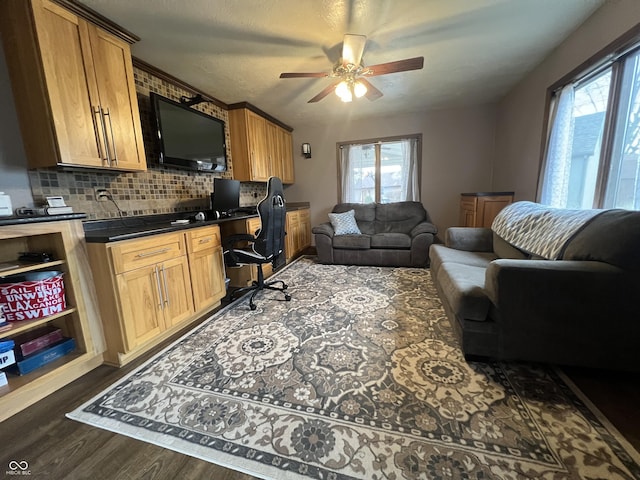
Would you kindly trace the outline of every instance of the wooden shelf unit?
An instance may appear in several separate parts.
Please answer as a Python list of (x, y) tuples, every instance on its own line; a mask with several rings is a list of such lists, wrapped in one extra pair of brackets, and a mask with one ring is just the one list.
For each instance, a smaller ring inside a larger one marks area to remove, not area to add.
[[(22, 377), (8, 371), (8, 385), (0, 387), (0, 422), (100, 365), (103, 359), (104, 344), (92, 276), (89, 269), (82, 225), (79, 220), (70, 220), (0, 226), (0, 263), (19, 265), (0, 272), (0, 283), (10, 283), (2, 277), (27, 272), (53, 270), (62, 272), (65, 290), (66, 307), (64, 311), (39, 319), (12, 322), (13, 328), (0, 333), (0, 338), (9, 339), (18, 334), (46, 325), (53, 325), (61, 329), (66, 337), (74, 338), (76, 347), (73, 352)], [(17, 259), (20, 253), (25, 251), (47, 252), (53, 256), (54, 261), (35, 264), (20, 265)]]

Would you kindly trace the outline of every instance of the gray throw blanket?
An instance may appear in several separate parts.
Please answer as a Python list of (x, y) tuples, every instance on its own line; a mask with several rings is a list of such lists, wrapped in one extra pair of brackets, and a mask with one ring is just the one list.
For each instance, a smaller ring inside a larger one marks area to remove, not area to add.
[(553, 208), (532, 202), (520, 201), (507, 206), (497, 215), (492, 224), (492, 229), (494, 233), (515, 247), (527, 253), (547, 259), (554, 260), (561, 258), (565, 247), (575, 234), (592, 219), (604, 211), (594, 209), (580, 210)]

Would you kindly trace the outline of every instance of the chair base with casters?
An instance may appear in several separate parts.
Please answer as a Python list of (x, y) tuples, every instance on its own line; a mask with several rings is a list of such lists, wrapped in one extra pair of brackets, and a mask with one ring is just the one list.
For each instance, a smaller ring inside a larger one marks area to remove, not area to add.
[[(250, 297), (249, 304), (251, 310), (256, 310), (256, 306), (254, 302), (254, 299), (259, 292), (266, 289), (283, 292), (285, 301), (291, 301), (291, 296), (286, 291), (288, 286), (283, 280), (277, 280), (265, 282), (263, 273), (262, 264), (257, 264), (257, 281), (253, 281), (252, 285), (236, 289), (229, 293), (228, 297), (231, 302), (245, 293), (252, 292)], [(280, 287), (274, 286), (281, 283)]]

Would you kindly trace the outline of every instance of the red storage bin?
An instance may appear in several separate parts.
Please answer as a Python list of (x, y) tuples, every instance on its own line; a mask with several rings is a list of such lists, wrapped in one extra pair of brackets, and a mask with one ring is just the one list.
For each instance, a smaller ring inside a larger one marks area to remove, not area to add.
[(4, 277), (0, 281), (0, 299), (6, 320), (11, 321), (33, 320), (46, 317), (64, 311), (66, 307), (63, 273), (58, 271), (40, 271)]

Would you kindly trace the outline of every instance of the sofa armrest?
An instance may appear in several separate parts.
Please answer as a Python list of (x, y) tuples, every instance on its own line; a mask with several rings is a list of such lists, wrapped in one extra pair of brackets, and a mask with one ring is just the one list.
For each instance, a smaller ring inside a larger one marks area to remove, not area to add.
[(434, 235), (438, 233), (437, 227), (433, 224), (429, 222), (420, 222), (411, 230), (410, 235), (413, 238), (420, 234), (427, 233)]
[(323, 234), (333, 238), (334, 234), (334, 230), (331, 224), (332, 223), (327, 222), (313, 227), (312, 229), (312, 233), (317, 234)]
[(312, 232), (314, 235), (314, 240), (316, 248), (318, 261), (324, 264), (334, 264), (333, 253), (333, 244), (334, 230), (331, 223), (327, 222), (313, 227)]
[(501, 317), (519, 316), (524, 323), (527, 317), (537, 318), (539, 323), (545, 319), (557, 319), (563, 316), (590, 318), (596, 314), (603, 315), (602, 320), (616, 316), (626, 309), (625, 322), (630, 318), (626, 315), (631, 313), (631, 300), (640, 288), (640, 281), (629, 273), (617, 267), (598, 261), (496, 259), (491, 262), (485, 271), (485, 290), (492, 303), (502, 312)]
[(449, 227), (445, 234), (445, 246), (458, 250), (482, 252), (493, 252), (493, 235), (491, 229), (487, 228), (465, 227)]

